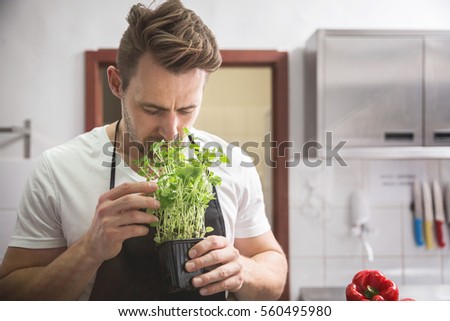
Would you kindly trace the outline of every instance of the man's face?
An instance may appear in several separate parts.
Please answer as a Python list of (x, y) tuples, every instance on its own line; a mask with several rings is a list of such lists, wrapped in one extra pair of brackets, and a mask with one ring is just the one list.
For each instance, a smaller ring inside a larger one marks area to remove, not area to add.
[(131, 142), (138, 142), (146, 147), (149, 142), (164, 140), (173, 140), (177, 134), (183, 135), (183, 128), (191, 129), (198, 115), (202, 100), (204, 87), (207, 77), (207, 73), (197, 68), (186, 73), (176, 75), (166, 70), (157, 63), (151, 55), (145, 54), (140, 58), (135, 75), (131, 78), (126, 91), (120, 91), (120, 96), (122, 103), (122, 111), (124, 126), (124, 133), (129, 133)]

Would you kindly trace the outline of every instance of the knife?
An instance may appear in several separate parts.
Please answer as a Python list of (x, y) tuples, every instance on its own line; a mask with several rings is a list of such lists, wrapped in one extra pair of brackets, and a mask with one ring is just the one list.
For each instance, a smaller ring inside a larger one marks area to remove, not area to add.
[(432, 197), (430, 187), (427, 182), (423, 182), (422, 188), (423, 194), (424, 217), (424, 235), (426, 248), (429, 249), (433, 248), (433, 218)]
[(414, 197), (413, 201), (414, 207), (413, 206), (414, 214), (414, 233), (415, 239), (417, 246), (424, 246), (423, 233), (423, 214), (422, 193), (420, 184), (416, 179), (413, 186), (413, 197)]
[(438, 182), (435, 180), (433, 183), (433, 193), (435, 221), (436, 238), (437, 240), (438, 246), (442, 248), (445, 247), (444, 232), (443, 227), (445, 222), (444, 209), (443, 198), (441, 188)]
[(448, 184), (446, 188), (445, 195), (445, 202), (446, 216), (447, 224), (450, 228), (450, 184)]

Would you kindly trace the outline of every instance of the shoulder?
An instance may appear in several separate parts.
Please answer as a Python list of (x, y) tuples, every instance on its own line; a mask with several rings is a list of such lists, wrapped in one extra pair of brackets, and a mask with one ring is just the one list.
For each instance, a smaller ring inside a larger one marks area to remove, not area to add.
[(61, 181), (70, 176), (73, 179), (83, 173), (91, 173), (93, 168), (99, 168), (105, 162), (109, 162), (108, 153), (111, 154), (111, 148), (112, 144), (109, 140), (104, 127), (99, 127), (78, 136), (67, 142), (44, 151), (38, 160), (34, 168), (34, 173), (37, 177), (46, 178), (54, 182)]
[(238, 146), (232, 143), (226, 141), (220, 137), (208, 132), (203, 131), (201, 130), (193, 129), (192, 132), (194, 134), (195, 138), (200, 140), (200, 143), (209, 148), (221, 148), (223, 152), (228, 158), (232, 167), (243, 167), (245, 168), (250, 167), (254, 167), (253, 163), (252, 158), (248, 155)]
[(68, 163), (73, 164), (82, 159), (88, 157), (101, 158), (102, 152), (106, 150), (111, 143), (106, 134), (105, 127), (97, 127), (90, 131), (79, 135), (67, 142), (47, 150), (42, 155), (44, 159), (53, 165), (60, 163)]
[(228, 158), (228, 163), (216, 164), (212, 166), (211, 170), (220, 176), (224, 184), (220, 188), (224, 188), (228, 183), (238, 194), (242, 195), (246, 189), (251, 189), (260, 185), (259, 178), (253, 159), (253, 158), (246, 154), (244, 150), (232, 143), (227, 142), (223, 139), (217, 136), (207, 132), (193, 129), (192, 132), (194, 135), (194, 139), (199, 140), (199, 143), (205, 147), (210, 148), (221, 148), (223, 153)]

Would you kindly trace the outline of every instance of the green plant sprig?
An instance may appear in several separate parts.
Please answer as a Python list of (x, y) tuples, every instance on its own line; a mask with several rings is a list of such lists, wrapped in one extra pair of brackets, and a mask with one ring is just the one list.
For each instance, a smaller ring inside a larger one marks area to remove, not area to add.
[(152, 225), (156, 228), (155, 242), (159, 244), (169, 240), (200, 238), (214, 229), (205, 226), (204, 215), (210, 201), (214, 199), (212, 187), (221, 184), (221, 177), (208, 170), (213, 164), (228, 163), (228, 159), (220, 148), (203, 148), (195, 142), (194, 136), (185, 129), (185, 134), (190, 136), (191, 143), (181, 140), (154, 142), (150, 148), (149, 153), (138, 161), (139, 175), (145, 177), (147, 181), (157, 181), (158, 188), (153, 196), (162, 204), (158, 210), (146, 210), (158, 217), (158, 222)]

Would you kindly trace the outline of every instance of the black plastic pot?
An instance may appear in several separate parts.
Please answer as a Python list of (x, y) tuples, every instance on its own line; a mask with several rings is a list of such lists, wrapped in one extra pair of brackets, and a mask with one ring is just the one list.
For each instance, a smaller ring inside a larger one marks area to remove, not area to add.
[(192, 278), (205, 272), (203, 269), (192, 272), (187, 272), (185, 269), (185, 264), (189, 259), (188, 252), (191, 247), (203, 239), (199, 238), (193, 238), (195, 239), (178, 240), (168, 241), (161, 244), (157, 249), (158, 253), (165, 285), (168, 294), (184, 291), (189, 291), (196, 290), (196, 288), (192, 286), (191, 282)]

